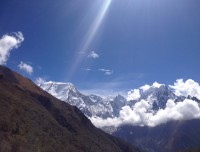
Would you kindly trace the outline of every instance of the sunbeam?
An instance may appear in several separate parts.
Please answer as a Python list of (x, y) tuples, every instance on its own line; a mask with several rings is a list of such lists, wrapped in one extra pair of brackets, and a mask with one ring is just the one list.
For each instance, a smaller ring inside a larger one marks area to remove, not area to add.
[(103, 22), (104, 17), (105, 19), (106, 12), (107, 12), (112, 1), (113, 0), (104, 0), (99, 12), (98, 13), (95, 20), (93, 21), (91, 25), (88, 29), (89, 29), (84, 37), (84, 38), (80, 44), (82, 44), (79, 47), (78, 52), (74, 52), (76, 53), (75, 58), (73, 64), (70, 69), (68, 74), (68, 78), (71, 78), (83, 60), (85, 56), (84, 55), (88, 53), (90, 51), (92, 51), (88, 49), (97, 34), (99, 29)]
[(91, 27), (87, 34), (85, 43), (82, 47), (83, 51), (87, 50), (88, 46), (91, 44), (92, 40), (95, 36), (98, 31), (99, 28), (102, 22), (109, 7), (111, 3), (111, 0), (106, 0), (102, 6), (99, 13), (98, 14), (96, 19), (91, 26)]

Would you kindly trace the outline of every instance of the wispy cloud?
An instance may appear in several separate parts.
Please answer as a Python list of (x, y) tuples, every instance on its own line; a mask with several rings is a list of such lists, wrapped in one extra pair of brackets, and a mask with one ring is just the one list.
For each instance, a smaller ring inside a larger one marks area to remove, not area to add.
[(31, 75), (33, 72), (33, 67), (30, 65), (21, 61), (19, 65), (18, 66), (20, 69), (26, 72)]
[(79, 90), (83, 93), (88, 95), (90, 94), (94, 94), (99, 95), (103, 97), (111, 96), (115, 96), (119, 94), (124, 95), (122, 96), (127, 96), (127, 90), (125, 90), (121, 89), (122, 85), (123, 85), (122, 82), (115, 81), (112, 81), (108, 82), (99, 82), (97, 83), (93, 82), (95, 83), (90, 82), (86, 84), (83, 85), (85, 86), (81, 89)]
[(80, 89), (80, 92), (86, 95), (89, 95), (94, 94), (100, 96), (104, 98), (110, 97), (114, 97), (120, 94), (120, 95), (125, 96), (127, 92), (126, 91), (116, 90), (112, 88), (109, 88), (102, 86), (98, 88), (102, 88), (100, 89), (96, 88), (84, 89)]
[(105, 75), (112, 75), (113, 73), (113, 71), (109, 71), (105, 72)]
[(41, 84), (46, 82), (47, 81), (43, 78), (41, 77), (37, 77), (39, 78), (36, 78), (35, 83), (37, 84)]
[(100, 71), (104, 72), (104, 74), (108, 76), (113, 74), (113, 70), (103, 69), (97, 69)]
[(88, 71), (91, 71), (93, 69), (87, 68), (82, 70)]
[(98, 55), (97, 52), (93, 51), (91, 51), (90, 53), (89, 51), (88, 58), (92, 58), (95, 59), (100, 57), (99, 53)]
[[(128, 73), (126, 74), (122, 74), (117, 77), (111, 79), (113, 80), (111, 80), (103, 82), (87, 82), (82, 84), (81, 86), (85, 86), (80, 90), (84, 93), (89, 94), (95, 94), (103, 96), (107, 96), (120, 94), (127, 98), (127, 93), (130, 89), (131, 91), (132, 86), (136, 86), (138, 85), (137, 82), (139, 81), (141, 82), (144, 75), (140, 73), (135, 73), (137, 74), (132, 73)], [(99, 71), (103, 73), (104, 73), (108, 70), (104, 69), (96, 70), (92, 69), (93, 72)]]
[(23, 34), (20, 32), (15, 32), (17, 33), (13, 33), (9, 35), (8, 34), (4, 35), (3, 36), (0, 40), (0, 64), (2, 65), (6, 64), (8, 59), (10, 55), (11, 50), (18, 48), (20, 45), (24, 40)]
[(97, 69), (94, 69), (86, 68), (82, 70), (87, 71), (91, 71), (95, 72), (100, 71), (104, 73), (104, 74), (108, 76), (113, 74), (113, 70), (101, 69), (95, 70)]

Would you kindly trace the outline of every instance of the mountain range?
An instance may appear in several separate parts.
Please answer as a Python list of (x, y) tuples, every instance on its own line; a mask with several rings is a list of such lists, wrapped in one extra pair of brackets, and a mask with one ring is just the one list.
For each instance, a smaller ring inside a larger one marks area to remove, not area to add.
[(60, 152), (68, 151), (73, 152), (103, 152), (107, 151), (112, 152), (137, 152), (139, 150), (117, 138), (110, 135), (96, 128), (91, 122), (78, 108), (60, 100), (51, 95), (40, 88), (30, 80), (3, 66), (0, 66), (0, 151), (3, 152)]
[(177, 95), (176, 91), (173, 86), (164, 85), (164, 84), (155, 83), (151, 86), (147, 85), (133, 90), (129, 92), (129, 96), (126, 98), (121, 95), (105, 97), (98, 96), (93, 94), (91, 95), (83, 95), (73, 84), (69, 83), (53, 82), (51, 81), (38, 84), (41, 88), (59, 99), (79, 108), (92, 122), (95, 125), (99, 128), (134, 145), (136, 145), (146, 152), (156, 152), (161, 151), (165, 152), (182, 151), (200, 148), (200, 107), (199, 109), (200, 102), (199, 97), (191, 96), (194, 94), (181, 95)]
[(115, 97), (109, 97), (103, 98), (99, 96), (93, 94), (91, 95), (85, 95), (79, 92), (73, 84), (69, 83), (54, 82), (50, 81), (51, 82), (45, 82), (37, 85), (40, 87), (57, 98), (63, 101), (65, 101), (71, 105), (77, 106), (87, 117), (97, 117), (106, 118), (111, 117), (118, 116), (121, 109), (121, 107), (125, 106), (128, 102), (123, 96), (119, 95)]
[[(160, 109), (165, 109), (167, 104), (168, 100), (173, 100), (175, 103), (182, 102), (186, 99), (192, 99), (198, 103), (200, 102), (197, 98), (189, 96), (178, 96), (174, 93), (173, 89), (168, 86), (163, 84), (156, 86), (153, 85), (148, 87), (148, 89), (142, 89), (142, 87), (139, 89), (135, 89), (140, 93), (138, 94), (136, 99), (135, 96), (133, 99), (129, 97), (129, 99), (126, 98), (121, 95), (104, 97), (92, 94), (88, 95), (85, 95), (78, 90), (72, 83), (67, 83), (48, 81), (50, 82), (44, 82), (37, 85), (52, 95), (59, 99), (79, 108), (87, 117), (100, 117), (104, 119), (111, 117), (111, 118), (118, 117), (123, 107), (127, 106), (132, 107), (137, 103), (141, 102), (142, 101), (147, 101), (148, 105), (148, 111), (150, 111), (153, 113), (157, 112)], [(132, 94), (131, 93), (135, 94), (133, 89), (133, 91), (128, 94)]]

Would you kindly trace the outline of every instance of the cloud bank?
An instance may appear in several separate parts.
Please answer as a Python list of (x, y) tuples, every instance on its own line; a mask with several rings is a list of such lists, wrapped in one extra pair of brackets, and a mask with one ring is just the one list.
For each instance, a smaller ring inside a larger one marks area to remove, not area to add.
[(143, 99), (139, 99), (141, 95), (141, 91), (143, 91), (144, 92), (153, 87), (159, 88), (162, 85), (156, 82), (152, 86), (146, 85), (143, 86), (138, 89), (131, 90), (128, 94), (128, 99), (133, 100), (139, 100), (132, 106), (123, 106), (118, 117), (104, 119), (97, 117), (92, 117), (90, 118), (93, 124), (98, 127), (101, 128), (107, 126), (112, 126), (117, 127), (121, 125), (129, 124), (135, 126), (148, 126), (152, 127), (169, 122), (170, 121), (177, 120), (181, 120), (200, 119), (200, 106), (198, 102), (187, 98), (188, 95), (200, 99), (200, 87), (198, 83), (193, 80), (189, 79), (184, 82), (182, 79), (178, 79), (174, 84), (173, 86), (169, 86), (177, 96), (181, 96), (185, 98), (183, 101), (176, 102), (175, 100), (169, 99), (168, 99), (166, 103), (166, 107), (164, 109), (160, 109), (156, 111), (152, 109), (152, 102), (152, 98)]
[(41, 77), (37, 77), (39, 78), (36, 78), (35, 83), (38, 84), (42, 84), (46, 82), (47, 81), (43, 78)]
[(188, 95), (196, 97), (199, 99), (200, 99), (200, 85), (198, 83), (191, 79), (189, 79), (184, 82), (183, 79), (178, 79), (174, 84), (174, 86), (169, 85), (171, 86), (170, 87), (174, 89), (176, 95), (179, 96), (190, 96)]
[(20, 69), (26, 72), (31, 75), (33, 72), (33, 67), (30, 65), (21, 61), (19, 65), (18, 66)]
[(21, 32), (18, 32), (14, 33), (10, 34), (12, 35), (5, 34), (7, 35), (3, 35), (3, 36), (0, 40), (0, 63), (1, 65), (5, 65), (6, 64), (8, 59), (10, 55), (11, 50), (18, 48), (20, 45), (24, 40), (23, 34)]
[(110, 118), (104, 119), (97, 117), (92, 117), (91, 120), (94, 125), (100, 128), (102, 127), (109, 126), (113, 126), (117, 127), (121, 125), (129, 124), (135, 126), (148, 126), (152, 127), (174, 120), (185, 120), (196, 119), (200, 119), (200, 108), (197, 102), (187, 99), (186, 99), (182, 102), (175, 103), (173, 100), (168, 100), (166, 106), (166, 107), (167, 108), (158, 110), (155, 114), (153, 112), (149, 112), (149, 105), (147, 101), (143, 100), (142, 101), (135, 104), (132, 108), (128, 106), (123, 107), (120, 113), (119, 117)]

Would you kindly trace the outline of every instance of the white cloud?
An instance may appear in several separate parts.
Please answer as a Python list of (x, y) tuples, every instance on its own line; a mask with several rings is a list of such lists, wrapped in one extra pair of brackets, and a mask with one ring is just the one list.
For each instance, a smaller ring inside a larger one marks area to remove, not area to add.
[(200, 108), (197, 102), (187, 99), (186, 99), (182, 102), (175, 103), (173, 100), (168, 100), (167, 104), (165, 109), (161, 109), (154, 115), (149, 119), (149, 126), (154, 126), (158, 125), (162, 123), (165, 123), (171, 120), (182, 120), (199, 119), (200, 117)]
[(111, 70), (101, 69), (97, 69), (100, 71), (105, 72), (109, 72)]
[(113, 71), (109, 71), (105, 72), (105, 75), (112, 75), (113, 73)]
[(46, 82), (47, 81), (43, 78), (40, 77), (36, 78), (35, 83), (38, 84), (42, 84)]
[(132, 100), (136, 100), (140, 98), (140, 90), (139, 89), (135, 89), (133, 90), (128, 92), (127, 100), (129, 101)]
[(144, 92), (147, 91), (150, 87), (150, 86), (146, 84), (147, 85), (145, 85), (139, 88)]
[(32, 66), (25, 63), (21, 61), (19, 65), (18, 66), (20, 69), (28, 73), (28, 74), (32, 74), (33, 72), (33, 67)]
[(198, 83), (191, 79), (189, 79), (184, 82), (183, 79), (178, 79), (174, 84), (174, 86), (169, 86), (174, 89), (176, 95), (180, 96), (184, 96), (187, 97), (189, 95), (194, 97), (198, 97), (196, 98), (200, 99), (200, 85)]
[(113, 126), (117, 127), (121, 125), (128, 124), (136, 126), (148, 126), (152, 127), (156, 126), (160, 124), (166, 123), (173, 120), (185, 120), (196, 119), (200, 119), (200, 108), (197, 102), (187, 99), (186, 99), (182, 102), (175, 103), (173, 100), (168, 100), (167, 104), (165, 109), (161, 109), (154, 113), (153, 112), (149, 110), (149, 106), (148, 101), (142, 100), (134, 105), (132, 108), (128, 106), (123, 107), (121, 111), (120, 112), (120, 116), (118, 117), (104, 119), (97, 117), (92, 117), (90, 118), (93, 124), (98, 127)]
[(100, 71), (104, 72), (104, 74), (108, 76), (113, 74), (113, 70), (103, 69), (97, 69)]
[(3, 35), (3, 36), (0, 40), (0, 64), (2, 65), (6, 64), (7, 61), (10, 55), (11, 50), (18, 48), (20, 45), (24, 40), (23, 34), (21, 32), (17, 32), (15, 33), (11, 34), (13, 35), (7, 35), (9, 34)]
[(95, 51), (91, 51), (88, 55), (88, 58), (93, 58), (94, 59), (99, 58), (99, 53), (98, 55)]
[(99, 71), (106, 72), (110, 71), (111, 70), (102, 69), (98, 69)]

